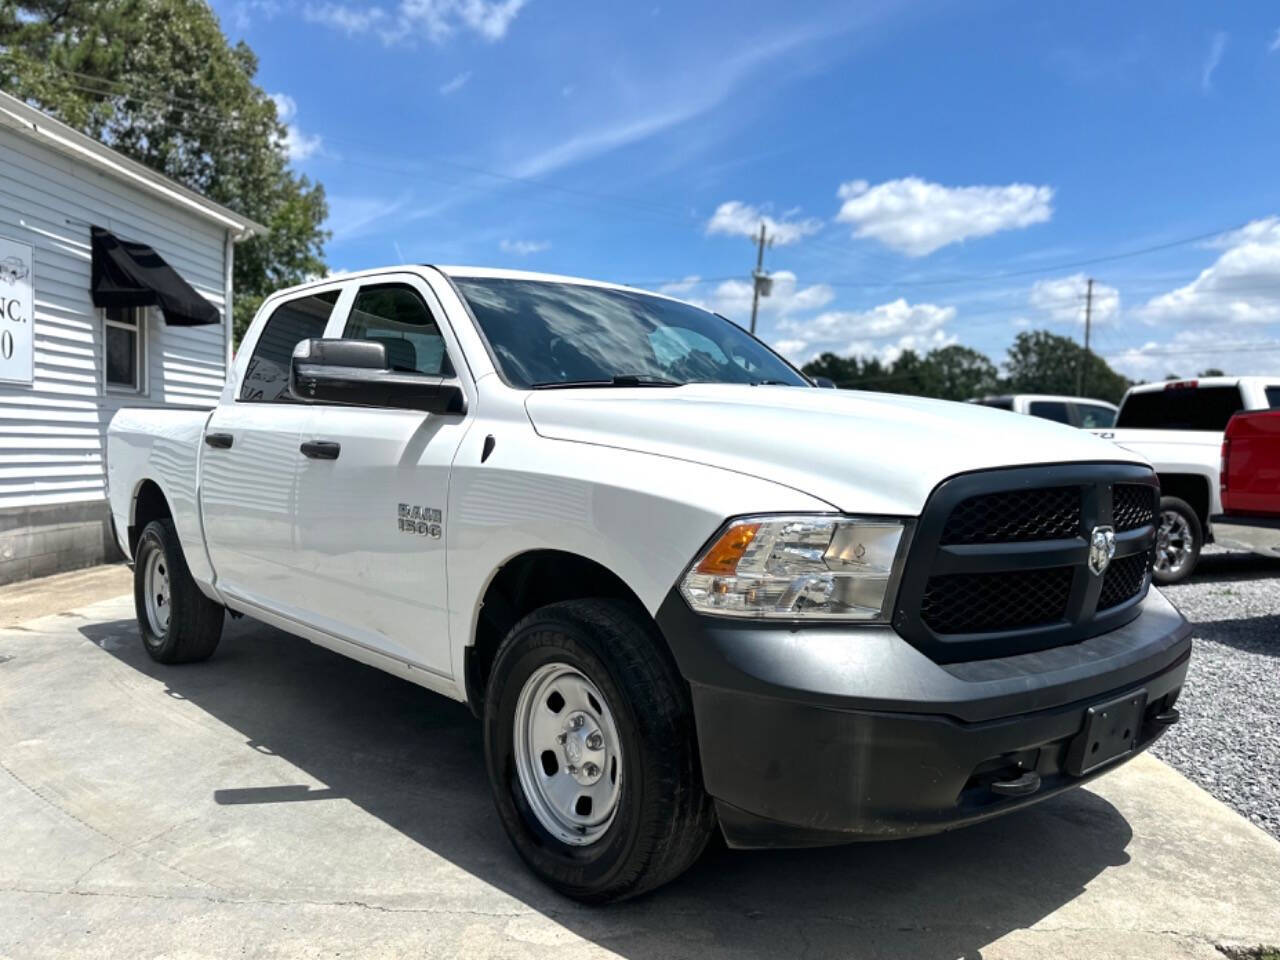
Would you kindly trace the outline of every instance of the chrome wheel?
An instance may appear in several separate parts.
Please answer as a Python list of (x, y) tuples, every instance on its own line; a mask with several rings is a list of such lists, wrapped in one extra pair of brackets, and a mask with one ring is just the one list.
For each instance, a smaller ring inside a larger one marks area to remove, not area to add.
[(147, 555), (143, 580), (145, 604), (145, 610), (151, 631), (157, 638), (162, 640), (167, 636), (171, 614), (171, 594), (168, 563), (163, 550), (156, 547)]
[(544, 829), (557, 839), (569, 845), (586, 846), (600, 839), (612, 823), (619, 807), (622, 767), (621, 746), (615, 721), (605, 699), (595, 685), (577, 669), (561, 662), (541, 666), (527, 679), (519, 694), (514, 715), (514, 757), (519, 781), (531, 811)]
[(1155, 566), (1156, 571), (1169, 576), (1177, 576), (1189, 562), (1194, 552), (1194, 537), (1186, 517), (1176, 510), (1164, 510), (1161, 514), (1160, 526), (1157, 535)]

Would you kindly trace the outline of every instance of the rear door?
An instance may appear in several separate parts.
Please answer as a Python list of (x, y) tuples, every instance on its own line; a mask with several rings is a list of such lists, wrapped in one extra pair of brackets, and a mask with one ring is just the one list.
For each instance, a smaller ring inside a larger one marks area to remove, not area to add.
[[(320, 629), (446, 678), (453, 675), (447, 629), (447, 589), (445, 568), (446, 508), (451, 463), (469, 422), (468, 414), (432, 414), (411, 410), (314, 405), (306, 438), (324, 444), (332, 459), (304, 459), (298, 475), (298, 509), (295, 535), (305, 579), (310, 622)], [(340, 328), (342, 337), (382, 341), (393, 369), (448, 376), (465, 366), (439, 304), (423, 279), (411, 274), (391, 274), (365, 280), (356, 288)], [(476, 395), (464, 368), (461, 381), (471, 409)]]
[(298, 445), (313, 413), (310, 407), (292, 400), (287, 389), (292, 350), (299, 340), (322, 336), (341, 293), (339, 286), (283, 301), (273, 309), (254, 340), (241, 346), (250, 353), (235, 396), (225, 396), (207, 424), (201, 455), (201, 502), (205, 535), (219, 590), (268, 609), (300, 619), (305, 608), (298, 574), (294, 522), (298, 476), (304, 461)]

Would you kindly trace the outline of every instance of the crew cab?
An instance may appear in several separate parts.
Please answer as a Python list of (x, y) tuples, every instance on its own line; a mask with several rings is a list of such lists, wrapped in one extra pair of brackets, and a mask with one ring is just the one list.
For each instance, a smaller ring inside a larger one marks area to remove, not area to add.
[(1193, 572), (1204, 544), (1215, 539), (1210, 517), (1221, 512), (1219, 469), (1223, 433), (1230, 418), (1239, 411), (1280, 408), (1280, 377), (1208, 377), (1133, 386), (1123, 396), (1114, 429), (1100, 431), (1099, 435), (1146, 457), (1155, 468), (1161, 485), (1161, 520), (1154, 576), (1157, 583), (1168, 584), (1184, 580)]
[(1280, 410), (1237, 414), (1229, 420), (1221, 449), (1220, 492), (1223, 512), (1211, 518), (1217, 542), (1269, 556), (1280, 556)]
[(479, 268), (412, 266), (341, 275), (269, 296), (249, 328), (214, 411), (119, 410), (108, 427), (109, 498), (119, 541), (134, 563), (137, 620), (145, 651), (162, 664), (203, 660), (215, 652), (226, 611), (258, 619), (469, 705), (482, 720), (485, 758), (498, 818), (519, 853), (541, 879), (574, 898), (595, 902), (631, 896), (672, 879), (696, 860), (715, 829), (735, 848), (795, 846), (929, 834), (1007, 813), (1081, 784), (1147, 747), (1174, 721), (1191, 650), (1188, 623), (1149, 583), (1156, 524), (1156, 477), (1142, 458), (1083, 431), (991, 410), (911, 397), (819, 389), (767, 346), (724, 318), (674, 299), (604, 282)]
[(968, 402), (1021, 414), (1034, 416), (1085, 429), (1099, 429), (1113, 426), (1117, 410), (1115, 405), (1105, 401), (1080, 397), (1042, 394), (1002, 394), (972, 399)]

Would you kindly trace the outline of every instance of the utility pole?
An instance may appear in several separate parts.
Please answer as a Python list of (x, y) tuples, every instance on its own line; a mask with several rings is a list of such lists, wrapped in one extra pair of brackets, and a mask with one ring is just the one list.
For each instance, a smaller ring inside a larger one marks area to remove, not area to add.
[(1093, 278), (1089, 278), (1087, 282), (1085, 314), (1084, 350), (1078, 367), (1077, 386), (1077, 395), (1083, 397), (1084, 392), (1086, 369), (1089, 352), (1091, 325), (1092, 292), (1094, 282)]
[[(766, 224), (762, 221), (760, 227), (757, 262), (753, 275), (753, 300), (750, 327), (750, 333), (754, 336), (756, 329), (758, 304), (761, 296), (770, 296), (772, 287), (772, 280), (763, 270), (763, 257), (766, 244)], [(771, 239), (767, 242), (772, 243)]]

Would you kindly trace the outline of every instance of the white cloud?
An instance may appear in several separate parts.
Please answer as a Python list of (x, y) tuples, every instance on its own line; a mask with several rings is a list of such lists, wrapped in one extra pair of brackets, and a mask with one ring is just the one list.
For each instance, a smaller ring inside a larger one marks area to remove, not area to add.
[[(834, 299), (834, 290), (826, 284), (816, 284), (805, 287), (798, 286), (796, 275), (790, 271), (772, 272), (773, 284), (770, 296), (760, 298), (758, 311), (761, 316), (787, 317), (793, 314), (820, 309)], [(730, 279), (719, 283), (702, 304), (707, 307), (745, 325), (749, 322), (753, 293), (753, 283), (749, 280)]]
[(502, 239), (498, 245), (503, 252), (520, 256), (526, 256), (546, 250), (550, 247), (550, 243), (535, 241)]
[(327, 3), (318, 5), (307, 4), (303, 8), (303, 18), (308, 22), (324, 25), (350, 35), (364, 33), (386, 22), (388, 14), (381, 8), (376, 6), (363, 8), (334, 3)]
[[(803, 363), (820, 353), (829, 351), (842, 355), (877, 356), (888, 363), (906, 349), (924, 351), (954, 343), (956, 338), (944, 329), (956, 314), (955, 307), (924, 303), (911, 304), (900, 298), (862, 311), (828, 311), (811, 318), (787, 318), (778, 324), (778, 329), (787, 335), (786, 341), (792, 348), (787, 355), (801, 357)], [(883, 342), (890, 338), (896, 338), (890, 343)]]
[(1274, 372), (1280, 353), (1267, 347), (1275, 340), (1260, 340), (1251, 329), (1238, 337), (1224, 337), (1220, 331), (1198, 329), (1179, 331), (1172, 339), (1161, 341), (1150, 340), (1141, 345), (1108, 355), (1104, 358), (1113, 368), (1135, 379), (1156, 380), (1171, 374), (1183, 377), (1193, 376), (1204, 370), (1221, 369), (1233, 375), (1268, 375)]
[(362, 7), (340, 3), (309, 4), (303, 8), (304, 20), (337, 29), (349, 35), (376, 31), (382, 41), (388, 45), (400, 42), (408, 36), (424, 35), (437, 44), (444, 42), (460, 29), (466, 29), (491, 42), (502, 39), (527, 0), (400, 0), (393, 14), (379, 6)]
[(1226, 32), (1220, 31), (1214, 34), (1202, 71), (1201, 82), (1202, 91), (1208, 92), (1211, 88), (1213, 75), (1222, 60), (1228, 37)]
[(948, 187), (913, 176), (870, 186), (866, 180), (849, 181), (839, 187), (837, 194), (843, 203), (835, 219), (856, 225), (855, 236), (874, 239), (897, 251), (913, 257), (924, 256), (948, 244), (1048, 221), (1052, 215), (1053, 187), (1017, 183), (1001, 186)]
[(472, 75), (472, 71), (466, 71), (458, 74), (448, 81), (439, 87), (439, 93), (443, 96), (448, 96), (460, 90), (470, 79)]
[(364, 235), (384, 227), (388, 220), (400, 212), (410, 200), (406, 194), (393, 199), (371, 196), (334, 195), (329, 197), (329, 215), (325, 227), (332, 232), (332, 241), (336, 243)]
[(713, 110), (735, 93), (742, 82), (758, 70), (800, 47), (828, 35), (815, 28), (804, 28), (781, 34), (771, 34), (768, 41), (741, 49), (729, 56), (708, 59), (703, 65), (709, 72), (691, 79), (687, 74), (668, 75), (664, 85), (641, 98), (642, 110), (631, 116), (616, 120), (613, 109), (600, 112), (609, 119), (602, 125), (573, 134), (554, 136), (552, 146), (524, 158), (508, 172), (517, 177), (540, 177), (652, 137)]
[(1278, 29), (1273, 39), (1268, 48), (1269, 53), (1280, 51), (1280, 29)]
[[(1063, 323), (1084, 322), (1088, 279), (1082, 272), (1067, 277), (1039, 280), (1030, 288), (1029, 301), (1031, 306), (1048, 314), (1052, 320)], [(1119, 291), (1114, 287), (1095, 281), (1093, 286), (1092, 309), (1092, 323), (1105, 323), (1116, 317), (1120, 307)]]
[(232, 21), (235, 29), (242, 33), (248, 30), (252, 25), (254, 20), (259, 16), (267, 20), (272, 20), (282, 12), (281, 4), (275, 0), (239, 0), (232, 8)]
[(323, 144), (322, 137), (316, 134), (305, 134), (292, 120), (297, 116), (297, 103), (292, 97), (284, 93), (269, 94), (276, 107), (277, 118), (285, 127), (284, 147), (290, 161), (299, 161), (307, 159), (321, 150)]
[(788, 245), (816, 232), (821, 228), (821, 222), (815, 219), (776, 219), (764, 213), (757, 207), (737, 201), (729, 201), (719, 205), (706, 226), (706, 234), (723, 234), (757, 238), (761, 223), (765, 224), (767, 236), (777, 245)]
[(1254, 221), (1224, 238), (1231, 245), (1190, 283), (1153, 298), (1138, 311), (1141, 318), (1152, 324), (1170, 323), (1208, 325), (1217, 324), (1239, 324), (1252, 325), (1280, 322), (1280, 218), (1270, 217)]
[(681, 297), (690, 293), (695, 290), (702, 280), (698, 275), (690, 275), (678, 281), (661, 285), (658, 289), (658, 292), (674, 297)]

